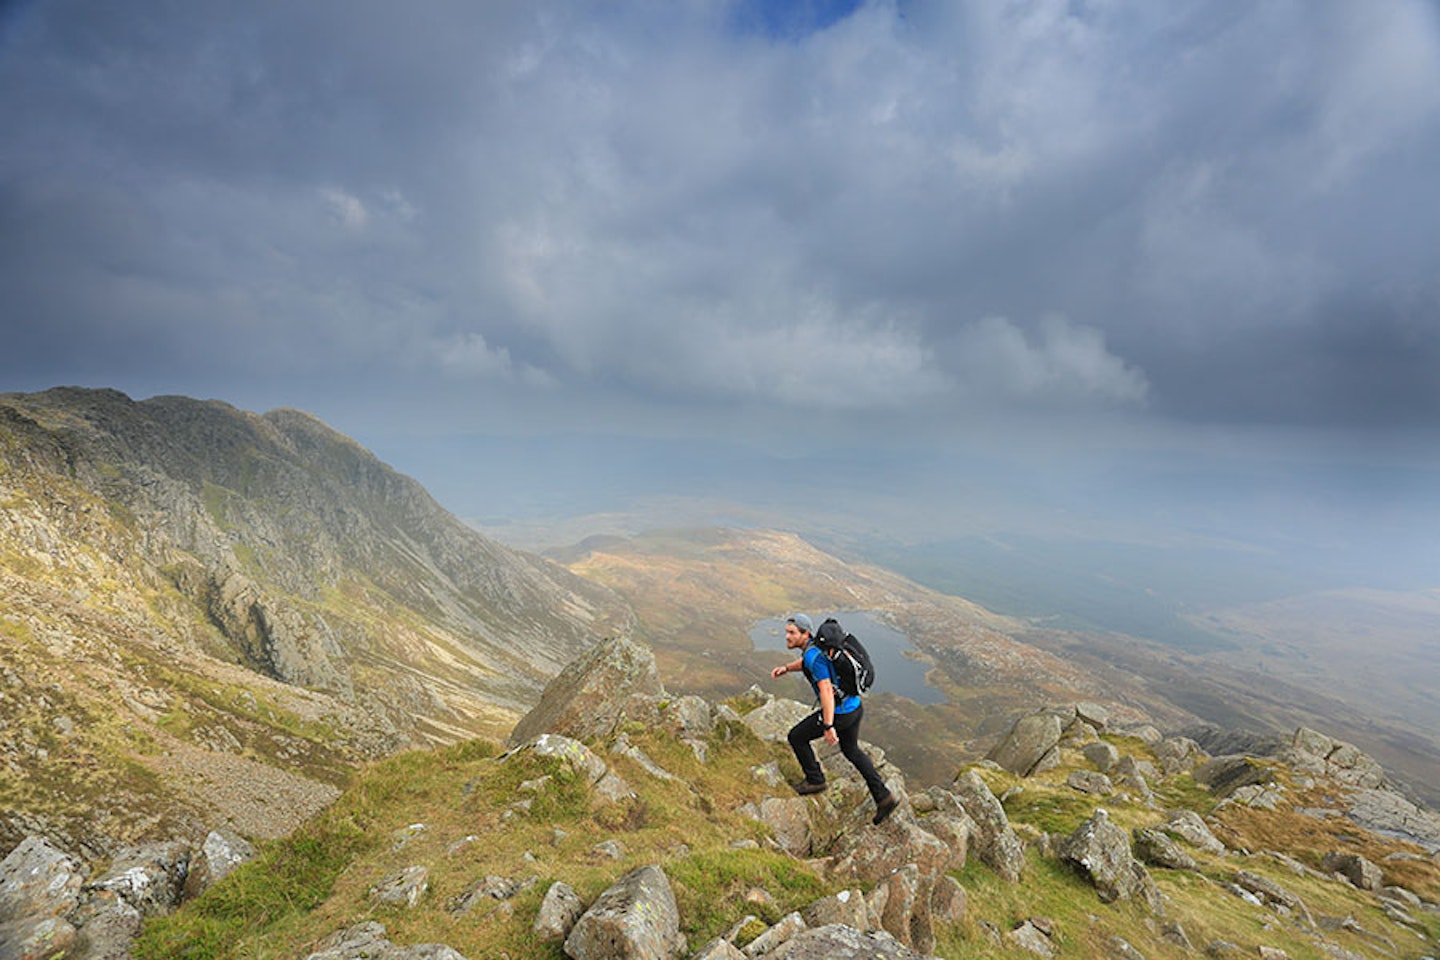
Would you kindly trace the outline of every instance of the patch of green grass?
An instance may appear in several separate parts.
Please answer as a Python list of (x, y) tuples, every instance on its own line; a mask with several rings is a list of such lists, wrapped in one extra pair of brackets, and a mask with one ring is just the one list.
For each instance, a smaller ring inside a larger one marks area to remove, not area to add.
[(1162, 779), (1151, 787), (1156, 802), (1167, 810), (1189, 809), (1203, 817), (1209, 815), (1217, 801), (1208, 789), (1195, 782), (1188, 772)]
[[(769, 925), (791, 912), (801, 908), (830, 892), (829, 887), (802, 862), (778, 852), (752, 849), (731, 849), (727, 847), (700, 851), (667, 865), (687, 937), (692, 945), (698, 947), (724, 932), (741, 916), (751, 912)], [(747, 902), (746, 895), (757, 888), (767, 891), (773, 899), (763, 903)]]
[(255, 861), (245, 864), (185, 910), (148, 922), (132, 949), (138, 959), (181, 958), (192, 960), (238, 956), (241, 945), (256, 936), (300, 923), (308, 912), (328, 898), (341, 871), (376, 844), (369, 832), (349, 818), (324, 817), (324, 821), (267, 847)]
[(1011, 796), (1004, 804), (1007, 816), (1015, 825), (1026, 824), (1045, 832), (1067, 836), (1094, 813), (1096, 803), (1094, 799), (1072, 790), (1055, 790), (1028, 788)]

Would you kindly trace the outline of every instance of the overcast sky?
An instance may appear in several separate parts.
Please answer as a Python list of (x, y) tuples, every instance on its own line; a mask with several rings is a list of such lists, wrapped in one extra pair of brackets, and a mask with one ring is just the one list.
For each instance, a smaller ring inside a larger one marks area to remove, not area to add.
[(372, 447), (463, 515), (505, 512), (504, 484), (482, 482), (501, 455), (507, 483), (580, 490), (605, 473), (604, 450), (658, 453), (645, 493), (706, 492), (703, 475), (814, 465), (817, 455), (866, 463), (858, 489), (945, 489), (1024, 475), (1061, 510), (1139, 476), (1134, 502), (1158, 517), (1248, 507), (1432, 537), (1440, 434), (1440, 6), (1432, 0), (770, 4), (753, 0), (622, 3), (321, 2), (277, 3), (40, 0), (0, 5), (0, 391), (78, 384), (223, 399), (243, 408), (303, 407)]

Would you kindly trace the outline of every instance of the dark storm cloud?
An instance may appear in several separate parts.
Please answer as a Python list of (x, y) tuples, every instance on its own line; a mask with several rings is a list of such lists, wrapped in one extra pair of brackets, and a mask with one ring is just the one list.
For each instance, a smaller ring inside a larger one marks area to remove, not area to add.
[[(448, 402), (472, 389), (478, 412), (564, 410), (568, 400), (611, 411), (794, 411), (930, 423), (957, 417), (1086, 410), (1223, 422), (1439, 424), (1440, 312), (1440, 30), (1434, 5), (1416, 1), (1374, 4), (1278, 2), (1244, 5), (1079, 3), (810, 5), (780, 22), (762, 5), (656, 5), (35, 3), (10, 12), (0, 56), (0, 277), (7, 303), (1, 375), (27, 388), (76, 379), (164, 391), (195, 382), (303, 379), (306, 389), (367, 394), (443, 383)], [(821, 371), (845, 389), (818, 390), (796, 373)]]

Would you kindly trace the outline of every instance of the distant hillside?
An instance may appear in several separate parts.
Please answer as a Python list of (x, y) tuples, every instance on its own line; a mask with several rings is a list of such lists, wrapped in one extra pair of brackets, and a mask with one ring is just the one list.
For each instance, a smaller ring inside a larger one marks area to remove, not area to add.
[(944, 783), (960, 763), (974, 759), (1018, 712), (1059, 698), (1103, 701), (1124, 716), (1148, 715), (1172, 729), (1196, 723), (1202, 718), (1149, 691), (1133, 678), (1106, 675), (1021, 639), (1030, 628), (1024, 621), (998, 615), (964, 599), (928, 589), (880, 567), (846, 561), (815, 547), (796, 534), (774, 531), (709, 528), (658, 532), (630, 538), (601, 537), (553, 554), (577, 573), (611, 587), (629, 600), (637, 616), (637, 635), (653, 645), (664, 682), (673, 689), (704, 695), (734, 694), (755, 683), (778, 692), (801, 681), (770, 681), (769, 669), (786, 658), (782, 639), (775, 637), (771, 648), (754, 650), (748, 631), (759, 621), (797, 610), (813, 614), (868, 610), (904, 634), (915, 647), (908, 655), (926, 665), (930, 684), (944, 695), (946, 703), (924, 706), (896, 695), (883, 676), (867, 702), (866, 736), (885, 747), (918, 781)]
[[(1334, 598), (1319, 597), (1239, 608), (1206, 621), (1205, 630), (1224, 641), (1195, 651), (1114, 631), (1058, 628), (1052, 619), (999, 615), (967, 599), (921, 585), (887, 568), (838, 555), (794, 534), (760, 530), (706, 528), (593, 538), (549, 555), (626, 596), (637, 612), (638, 633), (654, 645), (666, 683), (693, 693), (735, 692), (754, 682), (769, 687), (768, 671), (783, 651), (777, 636), (772, 650), (753, 650), (748, 633), (755, 622), (791, 611), (869, 610), (905, 634), (948, 703), (923, 707), (895, 695), (882, 679), (868, 705), (867, 732), (927, 783), (945, 777), (1016, 712), (1061, 697), (1088, 697), (1123, 711), (1144, 711), (1169, 731), (1205, 724), (1266, 734), (1306, 725), (1330, 730), (1380, 759), (1410, 794), (1433, 805), (1440, 801), (1440, 744), (1420, 720), (1434, 714), (1435, 648), (1423, 626), (1433, 618), (1434, 596), (1349, 597), (1344, 616)], [(1382, 630), (1391, 642), (1356, 640)]]
[(218, 402), (164, 396), (137, 403), (116, 391), (63, 388), (32, 395), (0, 394), (0, 765), (0, 843), (39, 829), (100, 846), (133, 836), (165, 833), (177, 817), (210, 826), (226, 819), (250, 835), (274, 835), (328, 801), (356, 761), (412, 745), (505, 733), (561, 665), (603, 635), (627, 628), (629, 612), (613, 594), (543, 559), (500, 546), (455, 520), (414, 482), (308, 414), (284, 409), (257, 416)]

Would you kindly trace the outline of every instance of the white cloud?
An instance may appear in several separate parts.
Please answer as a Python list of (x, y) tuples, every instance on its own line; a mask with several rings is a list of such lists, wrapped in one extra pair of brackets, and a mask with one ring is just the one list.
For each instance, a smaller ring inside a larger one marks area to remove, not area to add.
[(1144, 372), (1109, 351), (1100, 330), (1073, 323), (1055, 314), (1041, 321), (1037, 337), (1031, 337), (1008, 319), (990, 316), (965, 328), (959, 338), (960, 351), (957, 365), (965, 393), (986, 398), (1036, 403), (1140, 405), (1145, 401), (1150, 386)]
[(492, 347), (482, 334), (471, 332), (461, 334), (436, 344), (436, 353), (439, 366), (447, 375), (470, 379), (512, 382), (534, 387), (553, 386), (555, 381), (551, 375), (536, 367), (513, 360), (508, 349), (504, 347)]
[(342, 226), (353, 233), (363, 231), (370, 221), (370, 215), (364, 203), (358, 197), (334, 187), (321, 190), (322, 198), (330, 215)]

